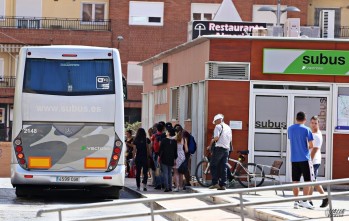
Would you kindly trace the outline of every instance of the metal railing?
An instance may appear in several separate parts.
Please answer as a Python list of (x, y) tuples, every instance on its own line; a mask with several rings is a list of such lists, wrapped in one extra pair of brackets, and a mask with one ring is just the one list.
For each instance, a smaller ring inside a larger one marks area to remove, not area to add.
[(85, 21), (81, 19), (63, 18), (36, 17), (18, 17), (0, 16), (0, 28), (7, 28), (30, 29), (51, 29), (74, 30), (82, 30), (105, 31), (111, 31), (111, 20), (105, 20)]
[(341, 38), (349, 38), (349, 26), (341, 26), (339, 30), (339, 33), (336, 35), (339, 36)]
[(16, 79), (16, 77), (0, 77), (0, 88), (4, 88), (4, 87), (8, 88), (8, 87), (12, 88), (15, 87)]
[[(102, 207), (115, 206), (144, 203), (150, 203), (150, 212), (142, 212), (130, 214), (120, 214), (113, 216), (103, 216), (75, 219), (74, 221), (80, 220), (81, 221), (91, 221), (109, 219), (113, 219), (128, 218), (146, 216), (151, 216), (151, 220), (154, 221), (154, 215), (162, 215), (170, 213), (177, 213), (198, 211), (202, 210), (221, 209), (235, 207), (240, 207), (240, 211), (244, 211), (244, 207), (249, 206), (287, 202), (310, 199), (328, 198), (330, 211), (332, 211), (332, 201), (334, 196), (349, 195), (349, 191), (333, 193), (331, 190), (331, 185), (345, 184), (349, 184), (349, 178), (342, 179), (323, 181), (291, 184), (259, 187), (228, 190), (219, 192), (199, 193), (192, 193), (166, 197), (139, 199), (113, 202), (95, 203), (66, 207), (61, 207), (46, 209), (42, 209), (37, 212), (37, 217), (40, 217), (44, 213), (58, 212), (59, 220), (62, 221), (62, 212), (67, 211)], [(267, 200), (255, 202), (245, 202), (243, 198), (243, 194), (251, 192), (255, 192), (273, 190), (279, 190), (290, 189), (296, 187), (314, 186), (316, 185), (323, 185), (327, 187), (327, 194), (323, 195), (318, 195), (291, 197), (275, 200)], [(223, 195), (227, 195), (229, 194), (238, 194), (240, 202), (238, 203), (225, 203), (217, 205), (212, 205), (191, 207), (187, 205), (185, 208), (173, 209), (166, 209), (154, 210), (154, 203), (160, 201), (178, 200), (181, 199), (210, 197)], [(244, 220), (244, 212), (240, 212), (241, 220)], [(333, 216), (328, 217), (333, 221)]]

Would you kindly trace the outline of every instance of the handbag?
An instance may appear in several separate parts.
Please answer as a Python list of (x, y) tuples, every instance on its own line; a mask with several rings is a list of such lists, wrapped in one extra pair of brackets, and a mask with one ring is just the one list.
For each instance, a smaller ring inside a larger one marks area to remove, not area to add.
[(185, 174), (187, 172), (188, 168), (187, 160), (185, 160), (178, 168), (178, 173)]

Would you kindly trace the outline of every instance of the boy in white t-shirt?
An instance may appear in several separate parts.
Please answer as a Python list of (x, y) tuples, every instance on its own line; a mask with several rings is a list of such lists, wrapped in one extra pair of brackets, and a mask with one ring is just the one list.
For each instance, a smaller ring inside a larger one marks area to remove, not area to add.
[[(318, 116), (314, 116), (311, 118), (310, 125), (314, 139), (313, 143), (313, 147), (314, 148), (310, 149), (311, 154), (311, 158), (313, 162), (313, 165), (315, 178), (317, 178), (318, 174), (318, 170), (321, 164), (321, 148), (323, 140), (322, 134), (319, 128), (319, 121)], [(315, 185), (316, 190), (321, 194), (325, 194), (325, 193), (321, 185), (317, 185), (316, 187)], [(328, 198), (324, 198), (320, 207), (323, 208), (328, 206)], [(309, 196), (310, 195), (312, 195), (313, 191), (314, 188), (311, 188)]]

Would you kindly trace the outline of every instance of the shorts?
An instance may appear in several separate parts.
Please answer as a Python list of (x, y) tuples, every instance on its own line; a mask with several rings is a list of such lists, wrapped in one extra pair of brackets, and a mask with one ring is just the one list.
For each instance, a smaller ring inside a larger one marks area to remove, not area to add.
[(308, 182), (309, 181), (313, 181), (315, 180), (314, 175), (314, 169), (311, 161), (303, 161), (301, 162), (292, 162), (292, 181), (300, 181), (301, 176), (303, 175), (303, 177), (304, 181)]
[(317, 179), (319, 167), (320, 167), (320, 164), (315, 164), (313, 165), (314, 171), (314, 175), (315, 179)]

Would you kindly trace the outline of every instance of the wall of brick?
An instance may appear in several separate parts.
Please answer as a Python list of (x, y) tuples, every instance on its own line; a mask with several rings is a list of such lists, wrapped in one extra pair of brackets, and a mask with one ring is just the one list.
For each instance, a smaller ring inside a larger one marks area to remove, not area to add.
[(14, 95), (15, 89), (13, 88), (0, 88), (0, 103), (7, 104), (12, 104), (14, 99)]

